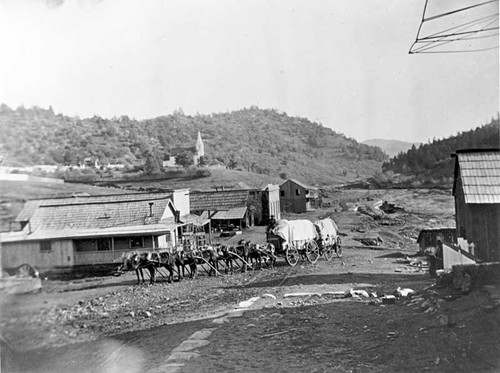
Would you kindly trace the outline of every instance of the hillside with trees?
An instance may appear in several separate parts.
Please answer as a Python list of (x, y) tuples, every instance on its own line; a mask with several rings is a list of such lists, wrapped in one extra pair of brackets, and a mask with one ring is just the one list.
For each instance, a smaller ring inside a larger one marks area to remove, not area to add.
[(434, 140), (426, 144), (422, 144), (418, 147), (414, 146), (405, 153), (401, 153), (393, 158), (385, 162), (382, 167), (382, 172), (377, 175), (375, 179), (379, 184), (386, 185), (397, 184), (415, 186), (435, 186), (439, 185), (448, 188), (452, 185), (454, 169), (454, 160), (450, 155), (461, 149), (489, 149), (494, 148), (498, 149), (500, 145), (500, 128), (498, 116), (496, 119), (491, 119), (490, 123), (472, 130), (463, 132), (451, 137), (439, 140)]
[[(169, 115), (140, 121), (124, 116), (117, 118), (107, 119), (96, 116), (84, 119), (57, 114), (53, 110), (34, 107), (29, 109), (22, 107), (13, 110), (3, 103), (0, 107), (0, 154), (6, 159), (5, 166), (52, 165), (79, 165), (86, 159), (98, 160), (101, 165), (111, 163), (125, 165), (125, 171), (140, 170), (149, 174), (162, 173), (161, 162), (172, 154), (173, 149), (193, 147), (199, 130), (205, 145), (204, 165), (223, 164), (230, 169), (248, 171), (259, 174), (299, 179), (310, 184), (337, 184), (352, 180), (369, 177), (379, 170), (382, 163), (387, 157), (380, 148), (361, 144), (356, 141), (308, 119), (290, 116), (276, 110), (253, 107), (231, 112), (190, 116), (178, 110)], [(179, 154), (179, 159), (189, 158), (189, 154)]]
[(383, 150), (389, 157), (393, 157), (402, 152), (405, 152), (410, 149), (414, 145), (418, 147), (421, 144), (397, 140), (377, 139), (369, 139), (371, 140), (366, 140), (361, 143), (372, 146), (377, 146)]

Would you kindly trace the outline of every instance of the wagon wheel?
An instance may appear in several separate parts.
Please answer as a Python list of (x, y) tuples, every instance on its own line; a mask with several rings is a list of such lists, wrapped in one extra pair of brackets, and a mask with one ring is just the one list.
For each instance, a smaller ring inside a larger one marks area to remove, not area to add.
[(38, 278), (39, 276), (39, 271), (34, 267), (26, 263), (19, 266), (16, 271), (16, 275), (20, 277), (27, 278), (27, 277)]
[(330, 245), (326, 245), (324, 252), (324, 256), (327, 261), (331, 261), (333, 257), (334, 253), (334, 250), (332, 246)]
[(299, 257), (299, 253), (297, 249), (293, 245), (289, 245), (286, 250), (285, 253), (285, 257), (286, 261), (289, 265), (293, 267), (294, 266), (298, 263)]
[(304, 246), (305, 251), (306, 255), (308, 261), (313, 264), (317, 262), (319, 258), (320, 254), (320, 251), (318, 246), (316, 242), (314, 241), (308, 241)]

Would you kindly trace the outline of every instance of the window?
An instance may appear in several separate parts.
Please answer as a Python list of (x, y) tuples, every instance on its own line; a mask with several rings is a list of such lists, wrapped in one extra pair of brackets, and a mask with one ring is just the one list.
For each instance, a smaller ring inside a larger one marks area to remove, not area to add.
[(74, 243), (75, 251), (79, 252), (83, 252), (96, 251), (97, 247), (96, 242), (96, 240), (92, 239), (83, 239), (79, 240), (75, 240), (73, 241)]
[(133, 237), (131, 238), (130, 239), (130, 248), (143, 248), (144, 246), (144, 244), (143, 237)]
[(300, 196), (300, 189), (296, 189), (295, 192), (296, 196)]
[(280, 190), (280, 195), (281, 197), (285, 197), (285, 191), (284, 190)]
[(97, 250), (100, 251), (107, 251), (111, 250), (111, 240), (108, 238), (100, 238), (102, 239), (97, 239)]
[(40, 252), (52, 252), (52, 248), (51, 241), (40, 241)]
[(114, 237), (114, 250), (129, 250), (130, 248), (130, 243), (128, 237)]

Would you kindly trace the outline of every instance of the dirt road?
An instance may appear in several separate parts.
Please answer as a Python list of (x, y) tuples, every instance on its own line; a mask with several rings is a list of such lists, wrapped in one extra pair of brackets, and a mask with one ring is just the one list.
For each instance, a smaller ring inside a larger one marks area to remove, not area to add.
[[(2, 334), (16, 350), (2, 357), (3, 371), (52, 372), (107, 372), (111, 371), (150, 372), (318, 372), (455, 371), (497, 371), (500, 367), (500, 313), (487, 292), (480, 289), (468, 295), (453, 294), (449, 289), (436, 288), (426, 272), (409, 263), (422, 261), (421, 257), (408, 257), (406, 252), (351, 249), (344, 252), (343, 258), (328, 262), (321, 260), (317, 265), (301, 264), (294, 268), (282, 265), (277, 268), (192, 281), (186, 280), (172, 284), (161, 283), (151, 286), (132, 286), (133, 276), (122, 278), (104, 278), (78, 282), (65, 294), (63, 304), (49, 306), (61, 293), (56, 290), (59, 284), (53, 283), (54, 292), (22, 296), (3, 306)], [(410, 288), (417, 291), (413, 298), (398, 298), (394, 304), (380, 303), (382, 294), (392, 294), (397, 287)], [(346, 298), (343, 294), (352, 290), (365, 290), (371, 297), (355, 296)], [(38, 310), (29, 307), (30, 298), (48, 307)], [(86, 305), (91, 305), (92, 311), (82, 312)]]
[[(337, 191), (326, 200), (330, 207), (312, 212), (306, 217), (312, 220), (328, 216), (336, 219), (345, 242), (358, 246), (357, 237), (378, 234), (383, 240), (380, 250), (346, 247), (343, 257), (327, 262), (322, 259), (315, 265), (301, 263), (291, 269), (281, 258), (276, 268), (214, 277), (202, 276), (196, 280), (183, 280), (169, 284), (161, 279), (155, 286), (135, 285), (135, 274), (129, 273), (120, 277), (90, 277), (68, 280), (44, 280), (42, 293), (11, 297), (2, 297), (0, 327), (7, 344), (2, 342), (2, 372), (305, 372), (382, 372), (417, 371), (455, 372), (500, 371), (500, 315), (498, 301), (499, 287), (480, 288), (467, 295), (457, 294), (447, 288), (437, 288), (427, 273), (424, 257), (413, 256), (418, 250), (415, 240), (419, 230), (426, 226), (453, 226), (453, 200), (449, 193), (438, 191), (364, 191)], [(381, 216), (370, 216), (370, 206), (379, 200), (387, 200), (400, 208), (393, 213)], [(417, 292), (410, 297), (396, 299), (394, 304), (383, 303), (380, 299), (384, 294), (393, 294), (398, 287), (411, 289)], [(257, 242), (263, 241), (264, 226), (245, 230), (245, 238)], [(232, 237), (226, 243), (241, 237)]]

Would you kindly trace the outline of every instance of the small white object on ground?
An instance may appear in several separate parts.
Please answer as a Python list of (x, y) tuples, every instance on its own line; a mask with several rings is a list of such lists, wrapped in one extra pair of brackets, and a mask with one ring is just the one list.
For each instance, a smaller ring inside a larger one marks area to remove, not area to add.
[(265, 294), (264, 295), (263, 293), (262, 298), (269, 298), (276, 299), (276, 296), (275, 296), (271, 294), (267, 293)]

